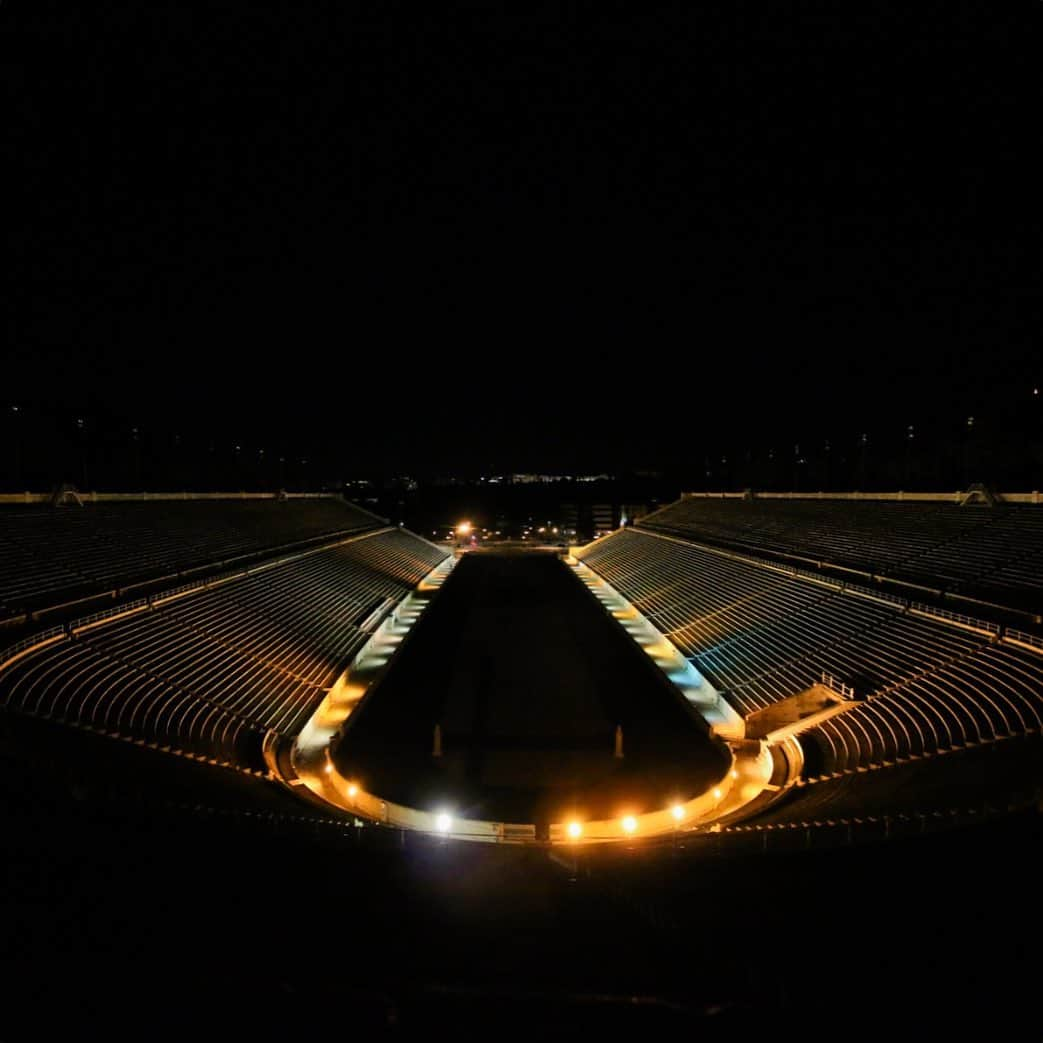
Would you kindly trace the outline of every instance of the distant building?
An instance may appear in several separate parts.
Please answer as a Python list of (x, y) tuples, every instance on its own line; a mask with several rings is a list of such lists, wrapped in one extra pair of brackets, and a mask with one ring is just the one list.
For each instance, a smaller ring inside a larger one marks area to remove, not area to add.
[(613, 504), (597, 503), (591, 506), (591, 513), (594, 535), (612, 531), (618, 527), (619, 512)]
[[(559, 515), (566, 534), (573, 535), (580, 539), (589, 539), (601, 534), (613, 531), (619, 527), (621, 516), (621, 504), (603, 503), (561, 503), (559, 510)], [(647, 512), (643, 506), (638, 505), (636, 510), (642, 514)], [(635, 508), (627, 507), (627, 519), (633, 520), (629, 512)]]

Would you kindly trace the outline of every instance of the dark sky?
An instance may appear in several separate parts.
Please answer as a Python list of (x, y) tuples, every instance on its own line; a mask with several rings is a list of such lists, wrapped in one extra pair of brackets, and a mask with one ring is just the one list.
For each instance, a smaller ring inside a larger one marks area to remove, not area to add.
[(657, 466), (724, 446), (751, 446), (906, 424), (956, 424), (967, 411), (999, 418), (1040, 379), (1039, 59), (1041, 6), (949, 3), (542, 3), (250, 2), (61, 4), (8, 1), (1, 7), (6, 239), (16, 272), (5, 290), (1, 403), (273, 446), (402, 469)]

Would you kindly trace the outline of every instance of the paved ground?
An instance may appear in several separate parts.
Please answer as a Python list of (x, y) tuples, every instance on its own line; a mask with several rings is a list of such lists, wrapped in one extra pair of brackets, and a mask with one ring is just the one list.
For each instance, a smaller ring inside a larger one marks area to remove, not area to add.
[[(342, 772), (358, 777), (365, 789), (397, 802), (427, 808), (444, 804), (469, 817), (539, 823), (574, 813), (586, 818), (652, 810), (701, 791), (724, 770), (724, 761), (678, 697), (646, 657), (610, 618), (558, 558), (551, 554), (481, 552), (462, 560), (360, 713), (337, 757)], [(613, 758), (615, 725), (624, 727), (624, 759)], [(442, 728), (443, 757), (431, 757), (434, 723)]]

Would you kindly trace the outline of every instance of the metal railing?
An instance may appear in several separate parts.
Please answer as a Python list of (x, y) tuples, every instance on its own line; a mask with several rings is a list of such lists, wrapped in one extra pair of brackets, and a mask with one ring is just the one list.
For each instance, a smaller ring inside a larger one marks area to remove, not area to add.
[[(182, 492), (142, 492), (128, 493), (106, 492), (76, 492), (77, 499), (85, 503), (179, 501), (255, 500), (304, 499), (344, 499), (339, 493), (319, 492), (247, 492), (243, 491), (225, 492)], [(0, 493), (0, 504), (49, 504), (53, 498), (53, 493), (37, 493), (25, 491), (16, 493)]]
[(74, 632), (91, 627), (107, 619), (137, 612), (151, 607), (150, 600), (146, 598), (140, 598), (133, 601), (122, 603), (111, 607), (71, 621), (67, 625), (68, 631)]
[(855, 687), (840, 680), (834, 675), (826, 671), (822, 671), (820, 677), (821, 683), (846, 699), (852, 700), (856, 698)]
[(1013, 642), (1024, 645), (1043, 651), (1043, 636), (1032, 634), (1022, 631), (1010, 628), (1006, 628), (1004, 632), (1004, 638)]
[[(781, 500), (872, 501), (912, 502), (960, 504), (967, 495), (967, 490), (958, 490), (954, 492), (912, 492), (902, 491), (880, 492), (852, 492), (802, 491), (779, 492), (754, 491), (753, 500)], [(998, 504), (1016, 503), (1043, 504), (1043, 492), (1038, 491), (995, 493)], [(723, 492), (682, 492), (680, 498), (684, 500), (713, 499), (744, 499), (748, 495), (744, 492)]]
[(19, 654), (37, 645), (66, 635), (66, 630), (64, 626), (56, 626), (33, 634), (11, 645), (0, 648), (0, 665)]
[(909, 603), (909, 610), (918, 614), (937, 618), (975, 630), (998, 635), (1001, 629), (1000, 624), (922, 603)]
[(892, 594), (880, 589), (864, 586), (860, 584), (845, 583), (843, 588), (846, 592), (884, 602), (903, 608), (908, 607), (909, 603), (908, 599), (896, 594)]

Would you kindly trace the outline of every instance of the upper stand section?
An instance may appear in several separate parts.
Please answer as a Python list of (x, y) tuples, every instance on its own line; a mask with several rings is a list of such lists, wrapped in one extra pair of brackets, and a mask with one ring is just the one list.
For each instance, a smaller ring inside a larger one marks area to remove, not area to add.
[(103, 600), (113, 601), (130, 592), (145, 593), (153, 584), (170, 583), (293, 548), (308, 546), (339, 536), (381, 527), (384, 520), (331, 494), (218, 494), (95, 494), (63, 489), (60, 494), (20, 494), (0, 496), (0, 626), (31, 622)]

